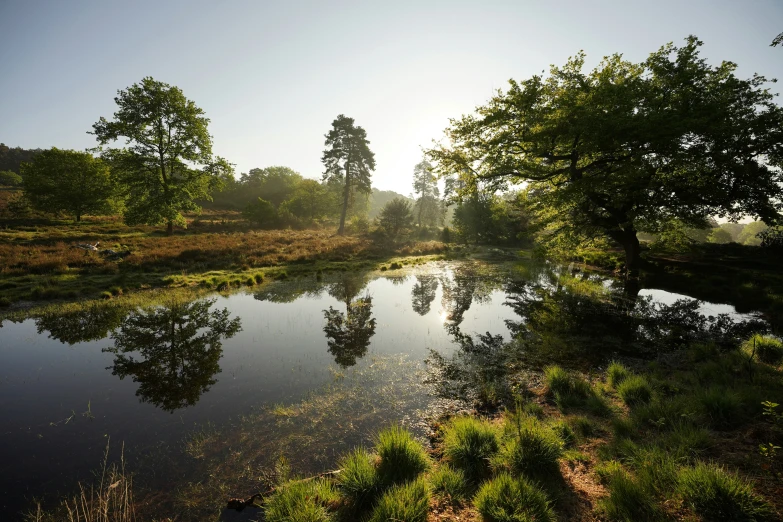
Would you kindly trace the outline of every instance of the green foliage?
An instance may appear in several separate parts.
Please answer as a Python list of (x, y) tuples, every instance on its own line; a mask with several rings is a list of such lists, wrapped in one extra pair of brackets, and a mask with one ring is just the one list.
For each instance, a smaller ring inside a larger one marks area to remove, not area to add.
[(409, 234), (413, 224), (413, 216), (410, 203), (406, 200), (401, 198), (396, 198), (384, 206), (379, 215), (378, 222), (380, 228), (386, 237), (393, 242), (403, 238)]
[(283, 485), (277, 489), (273, 495), (266, 500), (264, 508), (264, 520), (268, 522), (328, 522), (334, 519), (326, 506), (339, 498), (331, 482), (323, 479), (299, 481), (295, 480)]
[(23, 164), (22, 169), (23, 178), (22, 185), (26, 199), (34, 209), (44, 212), (65, 212), (71, 215), (78, 221), (86, 214), (100, 215), (112, 212), (111, 199), (115, 192), (109, 166), (104, 162), (88, 153), (54, 148), (37, 154), (32, 162)]
[(637, 375), (632, 375), (625, 378), (617, 387), (618, 394), (627, 405), (632, 406), (649, 402), (652, 397), (652, 389), (649, 383), (645, 377)]
[(609, 495), (599, 501), (599, 507), (606, 515), (609, 520), (619, 522), (649, 522), (662, 520), (662, 514), (651, 491), (639, 482), (635, 480), (616, 466), (606, 467), (604, 480), (608, 481)]
[(776, 366), (783, 362), (783, 342), (775, 337), (756, 334), (744, 342), (741, 349), (749, 356), (755, 356), (759, 361)]
[(415, 204), (415, 214), (417, 224), (419, 228), (430, 226), (437, 226), (441, 224), (444, 216), (443, 209), (439, 197), (439, 191), (437, 183), (437, 179), (433, 172), (431, 164), (425, 160), (414, 166), (413, 185), (413, 190), (417, 197)]
[(769, 228), (764, 222), (756, 221), (746, 225), (738, 235), (736, 241), (741, 244), (751, 246), (757, 246), (761, 244), (761, 240), (757, 235), (765, 231)]
[[(734, 218), (752, 214), (773, 222), (780, 218), (783, 172), (776, 168), (780, 160), (777, 150), (783, 113), (760, 75), (744, 80), (735, 76), (736, 64), (726, 61), (713, 66), (699, 56), (700, 40), (689, 36), (683, 46), (665, 45), (638, 64), (628, 61), (620, 54), (605, 57), (593, 71), (584, 72), (585, 54), (580, 52), (562, 67), (552, 67), (546, 77), (539, 75), (511, 84), (473, 114), (452, 120), (446, 143), (427, 152), (441, 176), (457, 177), (459, 190), (468, 195), (484, 180), (491, 180), (497, 188), (508, 182), (528, 181), (532, 208), (542, 228), (549, 234), (587, 238), (607, 236), (624, 248), (630, 269), (638, 265), (640, 254), (637, 230), (659, 232), (665, 223), (676, 219), (691, 227), (703, 227), (708, 216), (719, 214)], [(753, 150), (758, 154), (749, 164), (745, 150)], [(754, 129), (737, 139), (736, 128)], [(721, 145), (731, 141), (731, 149)]]
[(490, 522), (554, 522), (556, 518), (546, 494), (525, 478), (514, 478), (506, 473), (501, 473), (495, 478), (483, 484), (474, 499), (474, 505), (485, 521)]
[(369, 142), (366, 137), (366, 132), (363, 128), (354, 125), (354, 119), (340, 114), (332, 123), (332, 128), (326, 136), (325, 144), (328, 148), (324, 150), (322, 161), (325, 167), (324, 180), (334, 185), (342, 187), (342, 209), (338, 234), (343, 234), (345, 230), (345, 221), (349, 207), (359, 192), (367, 195), (371, 193), (371, 173), (375, 168), (375, 161), (374, 154), (369, 148)]
[(616, 474), (623, 474), (625, 471), (621, 463), (616, 460), (610, 460), (599, 463), (595, 468), (595, 472), (601, 484), (608, 485)]
[(741, 522), (762, 521), (775, 519), (774, 511), (766, 501), (754, 494), (752, 485), (748, 482), (718, 466), (699, 462), (695, 467), (682, 469), (679, 475), (679, 491), (686, 503), (698, 514), (702, 516), (707, 520)]
[(714, 228), (710, 233), (708, 240), (709, 242), (719, 244), (724, 244), (732, 242), (733, 238), (731, 233), (723, 228)]
[(384, 493), (373, 510), (368, 522), (386, 522), (393, 521), (416, 522), (426, 522), (429, 506), (430, 491), (426, 482), (422, 479), (413, 481), (395, 486)]
[(395, 484), (412, 480), (426, 470), (430, 465), (428, 456), (420, 443), (413, 438), (410, 432), (399, 426), (392, 426), (381, 431), (377, 436), (376, 451), (381, 459), (376, 471), (380, 481), (385, 485)]
[(490, 467), (490, 459), (498, 452), (499, 444), (496, 429), (486, 421), (468, 417), (456, 417), (450, 422), (445, 431), (443, 441), (443, 453), (449, 463), (456, 468), (464, 472), (468, 479), (475, 482), (489, 475)]
[(630, 370), (622, 364), (616, 361), (611, 361), (607, 368), (607, 380), (610, 386), (615, 388), (624, 380), (631, 375)]
[(110, 164), (126, 192), (126, 206), (125, 221), (129, 224), (168, 224), (169, 234), (174, 224), (186, 225), (182, 213), (200, 211), (200, 206), (195, 202), (200, 199), (209, 200), (211, 191), (220, 188), (231, 175), (231, 166), (224, 159), (212, 157), (212, 141), (207, 128), (209, 121), (193, 101), (187, 99), (179, 88), (146, 77), (141, 82), (119, 92), (115, 100), (118, 107), (111, 122), (102, 117), (93, 126), (93, 133), (102, 147), (124, 139), (128, 142), (126, 148), (110, 148), (103, 151), (103, 156)]
[(470, 485), (464, 473), (460, 470), (447, 465), (441, 465), (431, 474), (430, 481), (434, 491), (447, 497), (452, 501), (459, 502), (467, 500), (471, 490)]
[(337, 477), (337, 483), (340, 490), (346, 498), (348, 498), (352, 506), (359, 509), (371, 504), (380, 490), (379, 480), (377, 475), (373, 457), (363, 449), (356, 449), (341, 458), (339, 465), (342, 471)]
[(273, 204), (258, 197), (258, 200), (248, 205), (243, 212), (243, 217), (257, 225), (264, 227), (271, 227), (276, 225), (278, 219), (277, 212)]
[(0, 186), (10, 186), (14, 187), (18, 186), (22, 184), (22, 177), (18, 174), (14, 172), (10, 171), (0, 171)]

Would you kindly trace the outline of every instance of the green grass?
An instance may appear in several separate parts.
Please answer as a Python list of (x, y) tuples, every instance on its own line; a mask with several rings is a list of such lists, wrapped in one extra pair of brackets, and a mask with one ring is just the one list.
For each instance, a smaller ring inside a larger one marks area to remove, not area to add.
[(626, 404), (632, 407), (641, 404), (646, 404), (652, 399), (652, 389), (649, 383), (645, 377), (637, 375), (629, 375), (618, 384), (617, 389), (617, 393)]
[(774, 511), (768, 503), (754, 493), (750, 483), (718, 466), (712, 464), (698, 463), (695, 467), (682, 469), (679, 475), (679, 491), (687, 505), (706, 520), (719, 521), (747, 522), (771, 520), (775, 519)]
[(340, 491), (354, 508), (360, 509), (371, 504), (377, 495), (380, 488), (373, 457), (366, 451), (362, 449), (355, 449), (340, 460), (339, 465), (342, 471), (337, 477), (337, 483)]
[(663, 516), (651, 491), (639, 482), (635, 480), (625, 472), (613, 465), (607, 469), (605, 477), (608, 482), (608, 496), (600, 500), (598, 504), (601, 511), (603, 511), (609, 520), (619, 522), (650, 522), (662, 520)]
[(744, 353), (749, 356), (754, 356), (761, 362), (776, 366), (780, 365), (783, 360), (783, 342), (775, 337), (756, 334), (744, 342), (741, 348)]
[(708, 419), (711, 426), (717, 429), (730, 429), (742, 424), (744, 418), (741, 399), (736, 392), (717, 386), (712, 386), (698, 392), (695, 399), (702, 412)]
[(392, 426), (381, 431), (377, 436), (376, 451), (380, 458), (376, 473), (381, 483), (387, 486), (412, 480), (428, 469), (430, 464), (429, 459), (422, 445), (411, 436), (410, 432), (399, 426)]
[(442, 465), (435, 470), (430, 477), (430, 482), (435, 492), (445, 497), (452, 502), (462, 502), (467, 500), (471, 492), (471, 488), (465, 475), (462, 471), (447, 465)]
[(509, 471), (514, 476), (522, 475), (529, 478), (540, 479), (550, 478), (559, 475), (559, 466), (558, 461), (563, 452), (562, 443), (552, 430), (546, 428), (538, 422), (528, 422), (520, 427), (518, 432), (505, 440), (500, 451), (493, 459), (493, 464), (495, 468)]
[(422, 478), (414, 481), (394, 486), (384, 493), (373, 510), (368, 522), (425, 522), (428, 515), (430, 494), (428, 485)]
[(515, 478), (506, 473), (501, 473), (495, 478), (483, 484), (474, 499), (474, 506), (481, 515), (484, 522), (554, 522), (557, 518), (545, 493), (525, 478)]
[(611, 361), (607, 368), (607, 382), (611, 387), (615, 388), (631, 375), (630, 370), (622, 364), (616, 361)]
[(333, 520), (332, 514), (326, 505), (339, 499), (331, 481), (320, 479), (315, 480), (293, 481), (283, 485), (277, 489), (273, 495), (266, 500), (264, 508), (265, 522), (328, 522)]
[(443, 439), (443, 453), (449, 463), (456, 468), (462, 470), (468, 479), (475, 482), (488, 476), (490, 471), (490, 459), (499, 451), (499, 444), (497, 431), (489, 422), (471, 417), (455, 417), (446, 428)]

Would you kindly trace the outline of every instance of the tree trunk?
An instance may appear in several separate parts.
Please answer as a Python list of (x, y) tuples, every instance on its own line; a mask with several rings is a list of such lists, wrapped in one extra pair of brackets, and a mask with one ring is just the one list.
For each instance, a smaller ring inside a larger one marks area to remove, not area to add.
[(173, 223), (170, 219), (167, 224), (167, 236), (172, 236), (173, 234)]
[(346, 164), (346, 175), (344, 192), (343, 203), (338, 231), (338, 235), (344, 235), (345, 231), (345, 220), (347, 215), (347, 211), (348, 203), (350, 195), (350, 173), (348, 164)]
[(624, 231), (620, 242), (625, 251), (626, 259), (626, 268), (628, 275), (636, 276), (641, 262), (641, 258), (640, 254), (641, 250), (639, 241), (635, 229), (632, 229)]
[(77, 213), (76, 216), (76, 221), (79, 222), (81, 221), (81, 214)]

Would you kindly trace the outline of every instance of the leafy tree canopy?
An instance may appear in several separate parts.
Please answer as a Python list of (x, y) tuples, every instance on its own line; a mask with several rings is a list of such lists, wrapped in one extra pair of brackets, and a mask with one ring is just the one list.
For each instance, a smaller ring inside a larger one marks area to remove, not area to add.
[(222, 186), (226, 178), (231, 176), (231, 166), (226, 160), (212, 156), (212, 139), (208, 132), (209, 119), (204, 116), (204, 111), (187, 99), (179, 88), (146, 77), (140, 83), (119, 91), (115, 101), (118, 107), (111, 122), (102, 117), (93, 126), (93, 133), (102, 147), (124, 139), (126, 147), (103, 150), (104, 155), (112, 164), (127, 189), (127, 210), (124, 218), (128, 224), (166, 224), (170, 235), (174, 224), (186, 225), (182, 213), (200, 211), (196, 199), (210, 199), (210, 192)]
[(511, 81), (507, 91), (499, 93), (473, 114), (452, 121), (445, 134), (449, 142), (427, 152), (441, 175), (458, 178), (462, 190), (472, 190), (480, 181), (502, 188), (509, 182), (528, 182), (534, 210), (548, 225), (550, 233), (581, 238), (606, 234), (625, 248), (628, 268), (634, 270), (640, 261), (637, 231), (654, 231), (675, 218), (690, 226), (703, 227), (708, 216), (715, 215), (735, 219), (749, 214), (770, 222), (778, 221), (783, 193), (783, 176), (780, 169), (783, 147), (783, 111), (775, 104), (762, 76), (739, 79), (731, 61), (712, 67), (699, 57), (700, 40), (690, 36), (681, 48), (668, 43), (639, 64), (627, 61), (620, 54), (607, 57), (591, 72), (583, 71), (585, 56), (582, 52), (561, 67), (552, 67), (548, 77), (536, 76), (521, 82)]
[(90, 214), (100, 215), (111, 211), (111, 199), (114, 193), (114, 186), (109, 167), (106, 163), (85, 152), (53, 148), (37, 154), (31, 162), (22, 164), (22, 184), (25, 196), (34, 209), (44, 212), (66, 212), (79, 221), (83, 215)]

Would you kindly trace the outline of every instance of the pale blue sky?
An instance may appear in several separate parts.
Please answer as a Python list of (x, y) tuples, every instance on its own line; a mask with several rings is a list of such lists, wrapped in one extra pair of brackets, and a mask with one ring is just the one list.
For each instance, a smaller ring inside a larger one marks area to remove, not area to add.
[(237, 174), (258, 166), (287, 165), (310, 177), (320, 177), (324, 136), (337, 114), (348, 114), (366, 129), (378, 162), (373, 185), (409, 194), (413, 167), (421, 157), (420, 148), (441, 137), (450, 117), (457, 117), (484, 102), (510, 78), (523, 79), (557, 64), (584, 48), (590, 67), (607, 54), (622, 52), (629, 59), (640, 60), (663, 44), (695, 34), (705, 42), (701, 54), (711, 62), (736, 61), (742, 76), (758, 73), (783, 79), (783, 48), (770, 48), (769, 43), (783, 28), (783, 0), (679, 1), (650, 0), (470, 2), (449, 1), (315, 2), (210, 1), (0, 0), (0, 140), (11, 146), (84, 149), (96, 143), (87, 132), (99, 117), (113, 115), (115, 93), (148, 75), (179, 87), (210, 117), (215, 152), (236, 164)]

